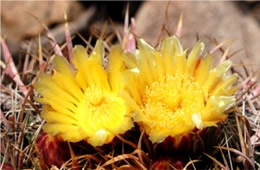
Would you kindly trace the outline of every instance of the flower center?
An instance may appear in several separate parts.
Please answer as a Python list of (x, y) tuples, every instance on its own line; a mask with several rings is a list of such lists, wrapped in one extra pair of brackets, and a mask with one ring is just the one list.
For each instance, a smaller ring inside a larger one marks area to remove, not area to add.
[(148, 125), (151, 129), (157, 129), (175, 135), (182, 133), (193, 128), (194, 128), (194, 122), (192, 118), (194, 114), (199, 115), (203, 110), (205, 106), (204, 101), (203, 92), (199, 84), (195, 81), (193, 77), (188, 75), (177, 75), (173, 76), (171, 75), (167, 75), (158, 81), (154, 82), (150, 86), (146, 88), (144, 96), (144, 106), (142, 110), (143, 114), (146, 118), (144, 123)]
[(79, 107), (78, 108), (78, 112), (81, 116), (81, 121), (83, 126), (84, 125), (88, 130), (91, 129), (93, 133), (99, 132), (100, 130), (104, 131), (104, 129), (108, 129), (112, 131), (113, 131), (113, 127), (116, 127), (117, 123), (123, 118), (126, 113), (126, 107), (122, 98), (119, 97), (114, 93), (107, 91), (100, 89), (102, 88), (92, 87), (88, 87), (85, 92), (84, 98)]

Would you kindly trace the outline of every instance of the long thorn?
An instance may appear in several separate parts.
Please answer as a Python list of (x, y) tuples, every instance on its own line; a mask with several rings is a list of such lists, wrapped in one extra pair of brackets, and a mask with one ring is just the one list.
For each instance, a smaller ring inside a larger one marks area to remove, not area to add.
[(71, 63), (72, 61), (72, 41), (70, 32), (69, 27), (69, 25), (67, 19), (67, 15), (68, 14), (64, 13), (65, 25), (65, 34), (67, 45), (69, 60)]
[(183, 12), (181, 12), (181, 13), (177, 27), (176, 34), (179, 38), (180, 38), (182, 34), (183, 22)]
[(7, 66), (5, 72), (8, 75), (15, 81), (18, 87), (23, 93), (25, 96), (27, 93), (27, 89), (22, 81), (15, 65), (13, 59), (7, 46), (5, 42), (2, 38), (1, 36), (0, 38), (1, 44), (3, 49), (4, 59)]

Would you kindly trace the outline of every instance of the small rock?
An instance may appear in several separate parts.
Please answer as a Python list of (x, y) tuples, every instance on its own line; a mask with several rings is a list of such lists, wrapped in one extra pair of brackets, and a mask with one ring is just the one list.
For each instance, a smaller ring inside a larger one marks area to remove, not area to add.
[[(182, 43), (185, 48), (189, 47), (190, 48), (196, 43), (196, 32), (206, 45), (207, 49), (211, 50), (213, 48), (214, 44), (207, 39), (206, 36), (210, 36), (211, 38), (215, 38), (220, 42), (228, 40), (236, 39), (232, 46), (231, 53), (239, 49), (243, 48), (244, 50), (235, 56), (233, 60), (236, 67), (243, 68), (239, 61), (240, 59), (247, 66), (255, 68), (259, 68), (260, 62), (259, 54), (260, 44), (258, 43), (260, 38), (260, 29), (258, 23), (251, 15), (247, 15), (241, 12), (233, 2), (225, 2), (221, 1), (217, 2), (203, 2), (171, 1), (168, 10), (168, 17), (167, 26), (173, 34), (176, 30), (176, 29), (181, 12), (183, 12), (183, 35), (181, 38)], [(166, 9), (168, 2), (144, 2), (140, 8), (136, 16), (136, 21), (137, 33), (138, 35), (154, 45), (158, 36), (165, 17)]]
[(1, 8), (1, 28), (2, 32), (1, 36), (6, 37), (8, 44), (9, 49), (13, 52), (16, 52), (20, 45), (21, 41), (37, 36), (43, 32), (44, 28), (41, 23), (47, 26), (47, 27), (51, 27), (64, 22), (64, 12), (68, 13), (68, 19), (74, 19), (71, 17), (76, 17), (82, 10), (82, 9), (78, 2), (68, 1), (25, 1), (21, 2), (11, 1), (3, 1)]

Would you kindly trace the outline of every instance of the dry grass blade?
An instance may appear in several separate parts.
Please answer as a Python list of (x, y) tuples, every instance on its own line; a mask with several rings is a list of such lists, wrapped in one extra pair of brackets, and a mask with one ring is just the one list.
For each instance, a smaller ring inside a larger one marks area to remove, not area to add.
[(144, 162), (142, 157), (142, 153), (141, 150), (142, 152), (141, 145), (142, 139), (145, 131), (143, 130), (139, 138), (138, 145), (137, 144), (138, 156), (140, 161), (144, 166)]
[(93, 155), (89, 154), (85, 154), (85, 155), (76, 156), (75, 159), (79, 160), (80, 159), (84, 159), (82, 158), (86, 159), (90, 159), (93, 160), (98, 163), (101, 161), (100, 159)]
[(105, 167), (121, 160), (130, 159), (134, 160), (134, 162), (138, 164), (140, 167), (140, 168), (145, 169), (147, 169), (139, 162), (138, 161), (138, 157), (135, 156), (131, 154), (122, 154), (124, 155), (120, 155), (116, 157), (114, 157), (106, 162), (100, 167), (104, 167), (103, 168)]
[[(232, 159), (230, 153), (230, 151), (228, 151), (228, 154), (229, 162), (231, 170), (233, 170), (233, 166)], [(229, 139), (228, 141), (227, 136), (228, 135), (224, 134), (226, 143), (226, 146), (229, 147)], [(232, 137), (231, 135), (230, 139)]]
[(225, 167), (228, 167), (228, 164), (225, 156), (222, 150), (220, 148), (220, 152), (225, 165)]
[(11, 127), (11, 126), (9, 122), (6, 118), (1, 109), (0, 112), (0, 117), (1, 123), (3, 123), (7, 129), (7, 130), (12, 128)]
[(132, 165), (123, 165), (119, 167), (118, 166), (118, 170), (138, 170), (138, 168)]
[[(252, 98), (250, 99), (248, 95), (245, 95), (247, 102), (252, 111), (255, 115), (259, 115), (257, 113), (257, 111), (252, 101)], [(260, 94), (257, 94), (259, 92), (256, 92), (256, 95), (254, 94), (253, 98), (254, 96), (258, 96)], [(255, 122), (256, 124), (256, 121), (259, 119), (256, 119)]]
[(240, 144), (243, 155), (247, 155), (246, 148), (242, 133), (241, 127), (239, 122), (238, 119), (237, 115), (235, 113), (235, 118), (237, 125), (238, 135), (239, 133)]
[(38, 49), (39, 61), (39, 65), (40, 71), (44, 72), (45, 70), (43, 59), (42, 49), (41, 40), (41, 36), (39, 35), (38, 45)]
[(68, 144), (71, 157), (73, 168), (74, 169), (76, 170), (77, 168), (75, 167), (78, 167), (78, 163), (75, 155), (70, 143), (68, 141), (67, 144)]
[(229, 169), (226, 167), (221, 163), (213, 157), (208, 154), (204, 152), (202, 153), (204, 154), (209, 158), (216, 164), (222, 168), (222, 169), (227, 170)]
[(122, 137), (119, 135), (117, 135), (115, 136), (123, 142), (131, 146), (136, 149), (137, 149), (137, 145), (132, 142), (128, 140), (126, 140)]
[(185, 166), (183, 169), (183, 170), (187, 170), (187, 168), (191, 165), (192, 165), (197, 162), (200, 162), (202, 160), (190, 160)]
[(252, 159), (249, 159), (246, 155), (239, 151), (233, 148), (222, 147), (220, 146), (216, 146), (216, 148), (227, 150), (228, 150), (241, 156), (246, 159), (249, 164), (250, 164), (251, 168), (255, 169), (254, 163), (250, 160)]
[[(26, 73), (28, 69), (29, 58), (32, 45), (32, 39), (29, 43), (26, 53), (25, 59), (23, 67), (23, 73)], [(25, 75), (26, 74), (22, 75), (25, 76)]]
[[(257, 82), (252, 82), (248, 85), (245, 85), (247, 86), (243, 89), (242, 93), (239, 94), (239, 92), (236, 96), (236, 98), (239, 104), (240, 99), (246, 94), (249, 92), (250, 92), (250, 91), (252, 88)], [(243, 85), (242, 83), (241, 87)]]

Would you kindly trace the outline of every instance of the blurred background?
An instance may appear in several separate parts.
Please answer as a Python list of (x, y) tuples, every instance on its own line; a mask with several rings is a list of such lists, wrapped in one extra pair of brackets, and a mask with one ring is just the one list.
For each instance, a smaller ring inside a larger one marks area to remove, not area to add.
[[(233, 59), (236, 65), (242, 67), (241, 63), (253, 69), (258, 69), (260, 65), (260, 2), (254, 1), (228, 2), (219, 1), (211, 2), (188, 2), (174, 1), (169, 3), (167, 17), (165, 17), (168, 2), (143, 1), (119, 2), (91, 2), (69, 1), (26, 1), (22, 2), (4, 1), (1, 4), (1, 37), (5, 39), (12, 53), (15, 58), (23, 57), (29, 44), (35, 44), (36, 49), (39, 35), (41, 35), (41, 41), (44, 47), (48, 48), (48, 40), (46, 37), (46, 30), (43, 25), (46, 25), (52, 33), (59, 44), (65, 43), (64, 28), (64, 12), (68, 14), (68, 20), (72, 36), (79, 32), (86, 40), (91, 35), (99, 35), (106, 21), (108, 21), (107, 33), (115, 31), (109, 21), (110, 18), (118, 30), (122, 33), (126, 8), (129, 2), (129, 16), (135, 18), (137, 37), (142, 37), (154, 46), (155, 44), (163, 23), (166, 23), (169, 32), (174, 33), (181, 13), (183, 11), (183, 35), (181, 40), (185, 48), (193, 47), (198, 35), (205, 43), (208, 50), (212, 49), (214, 45), (213, 41), (214, 39), (218, 42), (235, 39), (232, 46), (231, 53), (242, 49)], [(73, 40), (73, 44), (84, 44), (83, 40), (76, 35)]]

